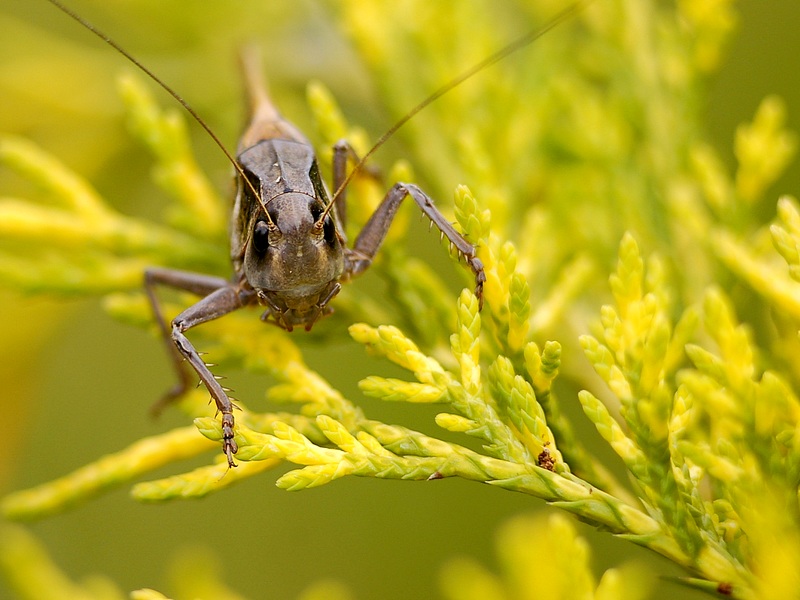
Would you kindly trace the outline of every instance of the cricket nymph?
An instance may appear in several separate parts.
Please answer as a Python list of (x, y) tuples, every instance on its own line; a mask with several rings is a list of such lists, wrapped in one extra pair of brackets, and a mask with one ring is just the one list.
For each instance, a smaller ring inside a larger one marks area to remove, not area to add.
[[(347, 164), (357, 154), (345, 141), (334, 146), (333, 175), (334, 197), (330, 197), (322, 181), (314, 151), (309, 141), (290, 123), (281, 116), (267, 95), (258, 61), (252, 53), (242, 56), (247, 91), (252, 117), (241, 138), (235, 165), (238, 175), (230, 229), (231, 256), (234, 275), (231, 280), (162, 268), (148, 269), (145, 274), (145, 289), (179, 375), (179, 383), (167, 396), (168, 400), (181, 394), (191, 386), (191, 378), (184, 365), (189, 364), (207, 388), (222, 416), (223, 450), (231, 467), (237, 447), (234, 437), (233, 403), (184, 333), (191, 328), (257, 302), (267, 308), (261, 318), (290, 332), (299, 325), (309, 331), (321, 317), (333, 312), (329, 304), (341, 288), (341, 284), (369, 268), (384, 239), (402, 201), (409, 195), (464, 259), (475, 275), (475, 294), (481, 302), (485, 273), (474, 246), (461, 236), (435, 206), (431, 198), (414, 184), (397, 183), (391, 188), (349, 248), (344, 234)], [(168, 327), (155, 292), (156, 284), (182, 289), (204, 296), (200, 301), (181, 312)]]

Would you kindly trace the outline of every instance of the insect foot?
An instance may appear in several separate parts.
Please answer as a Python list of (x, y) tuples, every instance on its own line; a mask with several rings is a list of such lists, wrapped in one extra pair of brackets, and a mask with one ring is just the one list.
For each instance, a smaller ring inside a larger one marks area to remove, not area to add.
[(482, 261), (475, 256), (467, 257), (467, 262), (475, 275), (476, 282), (476, 286), (474, 290), (474, 293), (478, 300), (479, 304), (479, 310), (482, 310), (483, 306), (483, 287), (486, 281), (486, 277)]
[(222, 417), (223, 445), (223, 451), (227, 458), (229, 467), (235, 467), (237, 466), (233, 459), (233, 455), (238, 451), (238, 446), (234, 440), (234, 418), (232, 413), (224, 413)]

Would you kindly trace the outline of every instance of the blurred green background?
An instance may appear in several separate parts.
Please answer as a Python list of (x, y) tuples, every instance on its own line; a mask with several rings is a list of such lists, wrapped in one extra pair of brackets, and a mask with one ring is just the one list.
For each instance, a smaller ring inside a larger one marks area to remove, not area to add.
[[(187, 549), (208, 546), (208, 539), (229, 584), (250, 598), (292, 598), (314, 581), (331, 577), (347, 584), (358, 598), (435, 597), (437, 573), (445, 560), (455, 555), (469, 555), (494, 568), (493, 536), (498, 525), (515, 513), (548, 509), (538, 500), (455, 479), (429, 484), (347, 478), (315, 490), (294, 494), (277, 490), (271, 473), (199, 502), (150, 506), (133, 503), (124, 488), (74, 511), (31, 526), (66, 572), (76, 578), (102, 572), (127, 590), (148, 586), (168, 593), (177, 557)], [(153, 423), (146, 410), (173, 380), (160, 344), (146, 333), (112, 321), (94, 300), (52, 301), (0, 292), (0, 378), (5, 392), (0, 399), (6, 424), (0, 443), (0, 493), (50, 480), (128, 443), (185, 422), (174, 410)], [(389, 125), (360, 61), (336, 27), (330, 3), (305, 1), (163, 2), (148, 0), (101, 3), (74, 0), (70, 6), (113, 37), (189, 100), (229, 146), (234, 148), (243, 113), (235, 50), (242, 41), (254, 40), (263, 48), (272, 91), (283, 112), (305, 131), (310, 127), (303, 92), (309, 79), (319, 78), (334, 91), (350, 120), (367, 126), (374, 140)], [(115, 87), (116, 74), (132, 68), (120, 57), (43, 0), (3, 0), (0, 15), (0, 131), (27, 136), (93, 182), (124, 213), (157, 215), (162, 194), (149, 180), (150, 157), (126, 135)], [(775, 92), (788, 102), (790, 127), (797, 130), (800, 93), (797, 77), (799, 3), (742, 1), (739, 30), (722, 69), (710, 83), (706, 126), (718, 149), (733, 164), (731, 147), (735, 125), (751, 118), (762, 97)], [(355, 383), (365, 375), (386, 370), (353, 344), (322, 347), (299, 335), (308, 362), (348, 397), (360, 398)], [(651, 563), (659, 574), (681, 575), (671, 563), (627, 543), (579, 526), (592, 545), (597, 573), (628, 559)], [(230, 167), (198, 128), (191, 128), (201, 164), (223, 193), (230, 187)], [(429, 430), (434, 409), (383, 406), (366, 399), (362, 404), (371, 416)], [(228, 372), (236, 388), (259, 399), (267, 381)], [(0, 169), (0, 195), (31, 194), (29, 185)], [(777, 192), (797, 193), (800, 173), (795, 166), (776, 187)], [(657, 598), (702, 596), (659, 581)], [(9, 595), (0, 582), (0, 598)]]

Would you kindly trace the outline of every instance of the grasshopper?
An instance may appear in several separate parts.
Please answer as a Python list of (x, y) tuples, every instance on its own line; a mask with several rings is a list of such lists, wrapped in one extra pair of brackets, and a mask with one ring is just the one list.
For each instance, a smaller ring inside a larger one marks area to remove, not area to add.
[[(258, 305), (265, 307), (261, 319), (288, 331), (301, 326), (308, 332), (319, 319), (333, 312), (329, 305), (344, 284), (369, 268), (384, 239), (402, 201), (409, 196), (469, 266), (475, 277), (475, 294), (481, 306), (485, 272), (474, 245), (465, 239), (440, 212), (430, 197), (414, 183), (395, 183), (349, 247), (345, 234), (347, 184), (369, 156), (417, 112), (482, 69), (498, 61), (536, 39), (583, 8), (580, 2), (569, 6), (541, 28), (524, 35), (438, 89), (384, 134), (362, 159), (345, 140), (335, 144), (333, 151), (333, 195), (329, 194), (321, 178), (313, 146), (299, 130), (281, 116), (266, 91), (259, 62), (252, 52), (243, 53), (242, 63), (251, 119), (239, 142), (235, 159), (208, 126), (178, 94), (105, 34), (56, 0), (47, 0), (114, 48), (173, 96), (210, 135), (236, 169), (236, 192), (230, 221), (230, 256), (234, 272), (231, 279), (165, 268), (148, 268), (143, 276), (146, 294), (179, 378), (160, 404), (184, 394), (193, 382), (187, 363), (210, 393), (221, 419), (223, 436), (222, 449), (231, 468), (236, 466), (232, 455), (236, 454), (234, 404), (186, 335), (187, 330), (247, 306)], [(155, 291), (159, 285), (187, 291), (203, 298), (167, 323)], [(347, 162), (355, 161), (356, 167), (347, 174)]]

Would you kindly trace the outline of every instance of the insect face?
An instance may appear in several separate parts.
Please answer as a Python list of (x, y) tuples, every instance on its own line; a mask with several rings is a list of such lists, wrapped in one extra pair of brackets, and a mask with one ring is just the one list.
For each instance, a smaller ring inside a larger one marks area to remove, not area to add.
[(262, 213), (255, 219), (244, 257), (244, 275), (251, 286), (258, 291), (274, 292), (293, 297), (305, 297), (317, 294), (329, 283), (338, 279), (344, 268), (344, 256), (341, 242), (329, 216), (321, 227), (317, 225), (317, 218), (325, 208), (318, 200), (300, 194), (290, 192), (271, 200), (268, 206), (270, 220)]

